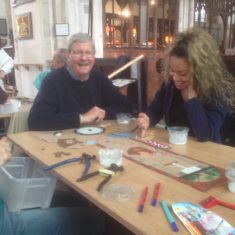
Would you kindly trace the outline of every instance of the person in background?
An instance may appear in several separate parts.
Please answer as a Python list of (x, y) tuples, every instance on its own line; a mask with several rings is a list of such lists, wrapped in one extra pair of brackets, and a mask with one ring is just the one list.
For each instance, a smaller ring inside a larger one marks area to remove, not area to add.
[(1, 79), (4, 78), (5, 74), (6, 73), (2, 70), (0, 70), (0, 77)]
[(7, 101), (8, 95), (5, 91), (4, 86), (4, 84), (2, 80), (4, 78), (5, 74), (6, 73), (2, 70), (0, 70), (0, 104), (3, 104)]
[[(104, 234), (104, 222), (103, 215), (99, 211), (94, 208), (90, 207), (53, 207), (46, 209), (33, 209), (23, 210), (19, 212), (10, 212), (2, 199), (0, 194), (0, 235), (30, 235), (34, 234), (43, 235), (61, 234), (68, 235), (100, 235)], [(6, 137), (0, 138), (0, 166), (4, 164), (10, 157), (10, 147)]]
[(14, 61), (8, 54), (4, 49), (5, 48), (0, 48), (0, 104), (4, 104), (7, 101), (8, 95), (5, 89), (4, 81), (4, 77), (11, 72), (14, 66)]
[[(6, 91), (5, 88), (3, 80), (5, 75), (6, 75), (6, 71), (2, 70), (0, 70), (0, 105), (4, 105), (7, 101), (9, 96)], [(6, 129), (6, 123), (4, 119), (0, 119), (0, 136), (1, 136), (5, 135)]]
[(50, 65), (50, 68), (46, 70), (39, 73), (36, 77), (33, 83), (34, 85), (37, 89), (38, 90), (40, 89), (42, 82), (47, 75), (52, 71), (56, 69), (60, 68), (66, 65), (67, 59), (68, 54), (66, 49), (64, 48), (58, 48), (54, 53), (52, 61)]
[(82, 124), (94, 122), (99, 122), (105, 119), (115, 119), (117, 113), (132, 113), (132, 107), (125, 96), (121, 94), (108, 78), (102, 73), (93, 69), (93, 66), (95, 62), (95, 48), (94, 43), (91, 38), (86, 34), (79, 33), (71, 36), (68, 47), (68, 60), (67, 67), (63, 67), (52, 72), (46, 77), (39, 92), (36, 97), (33, 105), (30, 111), (28, 119), (29, 130), (57, 130), (74, 128), (78, 128)]
[(178, 34), (175, 38), (166, 53), (164, 61), (164, 68), (165, 82), (156, 94), (155, 98), (148, 109), (146, 113), (140, 113), (138, 119), (138, 124), (142, 132), (142, 136), (145, 136), (145, 131), (149, 126), (153, 126), (159, 122), (164, 117), (167, 126), (184, 126), (189, 127), (191, 135), (196, 137), (200, 141), (208, 141), (221, 142), (220, 130), (225, 120), (228, 111), (234, 112), (235, 106), (235, 82), (233, 77), (227, 70), (223, 62), (218, 48), (213, 38), (208, 33), (201, 29), (193, 28)]

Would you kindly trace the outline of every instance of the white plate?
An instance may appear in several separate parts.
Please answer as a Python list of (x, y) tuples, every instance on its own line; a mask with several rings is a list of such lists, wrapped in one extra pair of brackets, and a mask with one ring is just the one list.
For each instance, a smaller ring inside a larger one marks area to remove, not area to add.
[(101, 127), (87, 126), (89, 127), (83, 127), (76, 129), (75, 128), (75, 132), (78, 134), (87, 135), (92, 135), (99, 134), (105, 131), (105, 129)]

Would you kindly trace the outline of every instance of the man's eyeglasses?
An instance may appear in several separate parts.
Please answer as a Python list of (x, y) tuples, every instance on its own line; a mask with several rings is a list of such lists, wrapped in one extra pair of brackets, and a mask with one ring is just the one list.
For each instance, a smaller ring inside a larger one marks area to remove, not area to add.
[(94, 53), (90, 51), (72, 51), (72, 54), (75, 56), (82, 57), (83, 56), (90, 57), (94, 56)]

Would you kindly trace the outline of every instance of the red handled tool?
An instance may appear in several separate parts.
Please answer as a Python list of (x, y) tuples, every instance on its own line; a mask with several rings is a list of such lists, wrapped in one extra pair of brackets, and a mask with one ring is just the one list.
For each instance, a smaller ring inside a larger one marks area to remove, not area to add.
[(205, 208), (210, 208), (216, 205), (221, 205), (219, 206), (227, 207), (227, 208), (235, 210), (235, 205), (230, 203), (229, 203), (219, 200), (212, 196), (209, 196), (209, 197), (201, 202), (201, 205)]

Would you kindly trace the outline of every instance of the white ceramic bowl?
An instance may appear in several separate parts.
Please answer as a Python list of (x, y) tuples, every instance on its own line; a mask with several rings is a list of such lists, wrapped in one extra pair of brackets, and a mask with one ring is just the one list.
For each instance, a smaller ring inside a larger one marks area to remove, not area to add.
[(187, 143), (188, 134), (189, 128), (181, 126), (172, 126), (167, 128), (169, 137), (169, 142), (173, 144), (175, 144), (182, 145)]
[(18, 100), (15, 99), (11, 99), (9, 100), (5, 103), (6, 104), (0, 105), (0, 113), (12, 113), (17, 112), (21, 105), (21, 102)]
[(109, 149), (103, 148), (105, 149), (100, 149), (98, 153), (99, 157), (99, 161), (101, 165), (105, 167), (109, 167), (112, 163), (119, 165), (117, 166), (121, 166), (122, 164), (122, 159), (123, 151), (119, 149)]

